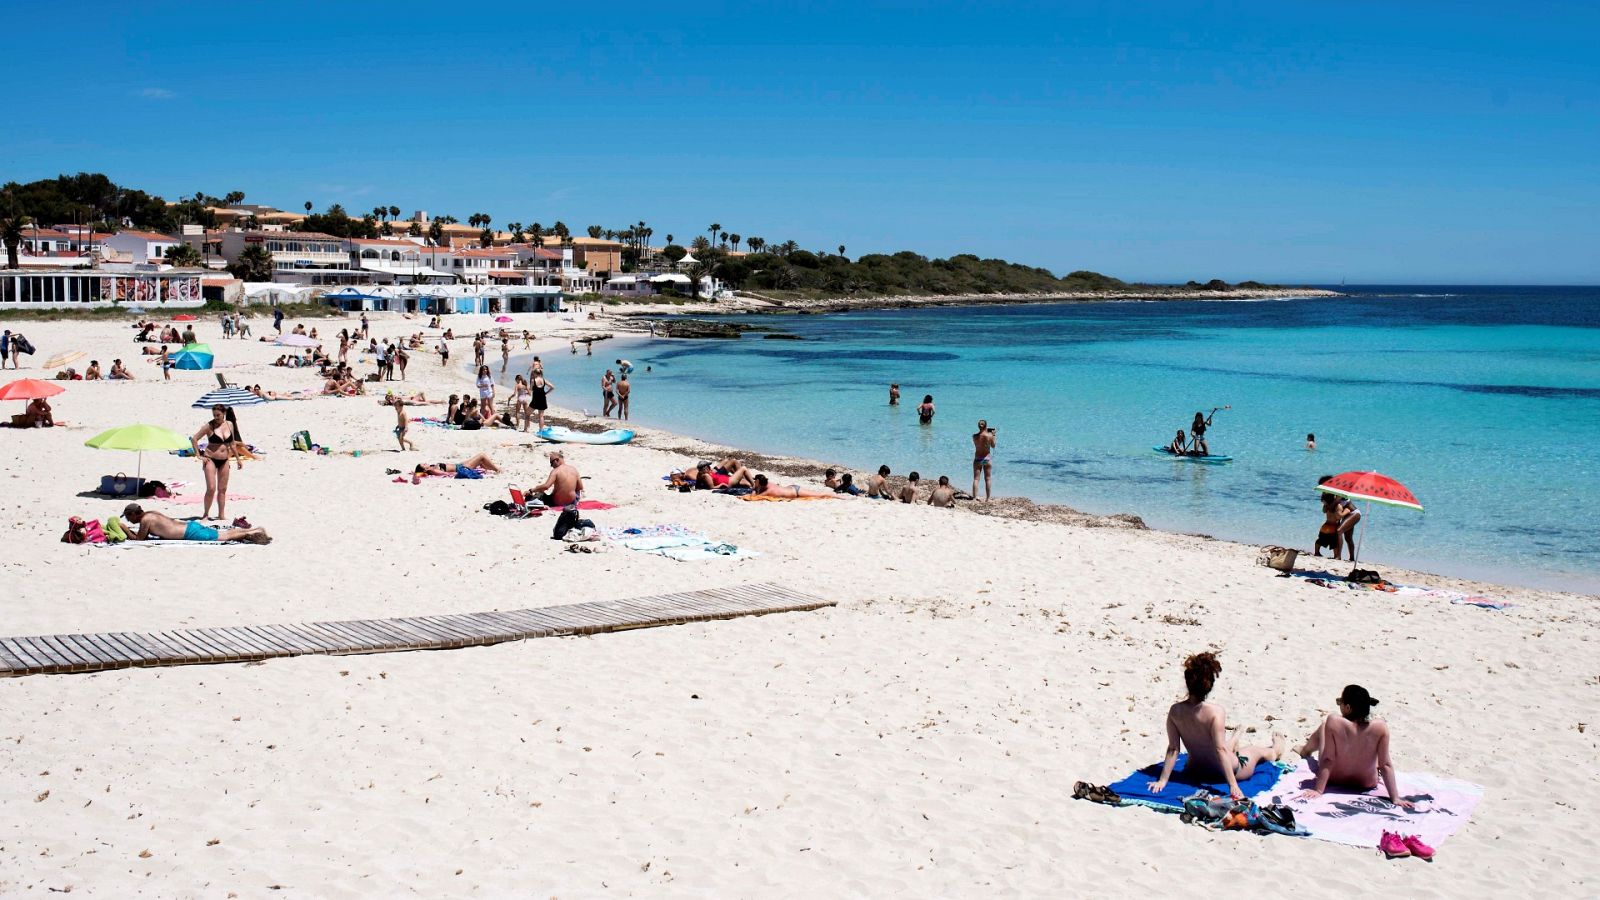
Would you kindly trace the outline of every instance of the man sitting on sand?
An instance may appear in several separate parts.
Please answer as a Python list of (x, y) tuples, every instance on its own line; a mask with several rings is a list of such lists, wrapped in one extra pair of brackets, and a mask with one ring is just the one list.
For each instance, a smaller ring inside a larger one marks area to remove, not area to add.
[(181, 522), (161, 513), (144, 511), (138, 503), (126, 505), (122, 516), (138, 530), (128, 529), (128, 540), (141, 541), (152, 539), (199, 541), (238, 541), (262, 544), (270, 543), (271, 539), (263, 528), (229, 528), (221, 529), (208, 526), (196, 520)]
[(930, 493), (928, 504), (936, 507), (947, 508), (953, 508), (954, 504), (956, 491), (950, 484), (948, 476), (941, 475), (938, 480), (937, 485)]
[(917, 489), (920, 479), (920, 474), (914, 470), (908, 477), (908, 483), (899, 490), (898, 498), (902, 503), (911, 504), (916, 502), (917, 493)]
[(1188, 697), (1170, 706), (1166, 720), (1167, 748), (1160, 778), (1150, 786), (1151, 793), (1159, 793), (1165, 789), (1172, 774), (1180, 748), (1188, 749), (1188, 757), (1184, 770), (1186, 780), (1206, 782), (1226, 781), (1231, 797), (1237, 800), (1245, 797), (1238, 787), (1238, 780), (1249, 780), (1259, 763), (1278, 760), (1285, 750), (1282, 736), (1274, 735), (1271, 749), (1255, 746), (1239, 748), (1237, 734), (1230, 740), (1226, 733), (1225, 712), (1219, 704), (1206, 700), (1222, 668), (1214, 653), (1208, 651), (1187, 657), (1184, 664), (1184, 676)]
[(867, 497), (875, 499), (891, 499), (890, 491), (887, 478), (891, 471), (889, 466), (881, 464), (876, 473), (870, 477), (868, 482)]
[(550, 507), (565, 507), (578, 503), (582, 489), (581, 475), (573, 465), (566, 463), (563, 452), (558, 450), (548, 452), (548, 458), (551, 469), (549, 477), (541, 484), (533, 489), (533, 494)]
[(35, 398), (28, 404), (23, 414), (25, 427), (32, 428), (43, 428), (54, 427), (52, 408), (44, 398)]
[(1389, 732), (1387, 724), (1381, 720), (1370, 720), (1370, 709), (1379, 703), (1360, 685), (1347, 685), (1337, 700), (1339, 715), (1330, 715), (1295, 752), (1306, 758), (1316, 757), (1316, 779), (1314, 788), (1301, 793), (1302, 798), (1316, 798), (1331, 785), (1363, 792), (1373, 789), (1381, 775), (1390, 803), (1409, 809), (1415, 805), (1400, 796), (1395, 770), (1389, 755)]

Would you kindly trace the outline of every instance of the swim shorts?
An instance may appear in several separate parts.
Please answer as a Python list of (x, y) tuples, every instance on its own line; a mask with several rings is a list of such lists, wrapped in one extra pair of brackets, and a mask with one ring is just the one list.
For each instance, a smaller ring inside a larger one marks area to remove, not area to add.
[(198, 521), (192, 520), (186, 524), (184, 540), (195, 541), (219, 541), (219, 531)]

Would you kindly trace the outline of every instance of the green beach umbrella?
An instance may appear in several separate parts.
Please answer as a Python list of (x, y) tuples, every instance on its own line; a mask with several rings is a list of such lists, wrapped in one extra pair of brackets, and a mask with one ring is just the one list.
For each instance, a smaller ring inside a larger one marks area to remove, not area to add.
[(93, 448), (135, 451), (139, 453), (136, 475), (142, 485), (142, 453), (147, 450), (175, 450), (188, 449), (191, 445), (189, 439), (168, 429), (148, 424), (133, 424), (107, 430), (86, 441), (85, 445)]

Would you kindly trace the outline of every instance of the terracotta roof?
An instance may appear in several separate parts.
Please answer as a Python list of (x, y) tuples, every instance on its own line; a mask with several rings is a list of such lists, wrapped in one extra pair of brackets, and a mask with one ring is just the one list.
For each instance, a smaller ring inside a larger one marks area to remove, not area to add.
[(422, 249), (427, 249), (411, 241), (396, 239), (377, 239), (352, 238), (348, 239), (351, 243), (367, 245), (393, 246), (397, 248), (402, 247), (415, 250)]
[(462, 257), (485, 258), (511, 258), (515, 256), (515, 251), (503, 248), (473, 248), (454, 251), (454, 255)]
[(176, 242), (178, 239), (169, 235), (129, 229), (118, 232), (121, 235), (127, 235), (143, 239), (147, 241), (153, 241)]

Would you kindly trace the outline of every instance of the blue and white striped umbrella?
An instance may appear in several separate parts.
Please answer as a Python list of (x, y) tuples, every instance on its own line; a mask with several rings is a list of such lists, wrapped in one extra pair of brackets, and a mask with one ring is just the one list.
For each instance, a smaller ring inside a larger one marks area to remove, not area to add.
[(241, 388), (225, 388), (211, 391), (205, 394), (192, 404), (192, 408), (210, 408), (217, 405), (232, 406), (246, 406), (266, 402), (264, 398)]

